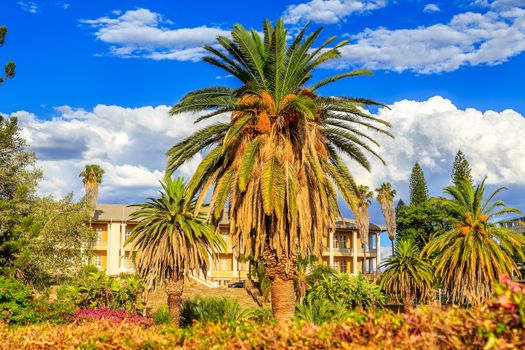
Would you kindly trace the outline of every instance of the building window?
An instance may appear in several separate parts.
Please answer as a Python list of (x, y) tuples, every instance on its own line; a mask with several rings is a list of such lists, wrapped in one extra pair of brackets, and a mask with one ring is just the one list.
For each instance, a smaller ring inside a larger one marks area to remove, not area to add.
[(125, 229), (124, 238), (124, 242), (126, 242), (130, 236), (131, 234), (131, 232), (132, 230), (128, 228)]
[(94, 258), (94, 265), (98, 268), (102, 268), (102, 256), (100, 255), (95, 255)]
[(340, 236), (340, 247), (342, 248), (346, 248), (346, 235), (342, 234)]
[(96, 228), (96, 238), (97, 236), (96, 241), (98, 243), (102, 243), (103, 239), (102, 233), (102, 229), (100, 228)]
[(335, 260), (334, 263), (334, 267), (333, 267), (335, 271), (339, 271), (340, 262), (337, 260)]
[(229, 259), (227, 258), (221, 258), (220, 261), (220, 270), (222, 271), (226, 271), (230, 270), (229, 265)]
[(339, 235), (334, 235), (333, 240), (333, 244), (334, 248), (339, 248), (339, 238), (338, 240)]
[(345, 260), (341, 260), (340, 265), (340, 272), (343, 273), (347, 273), (347, 261)]

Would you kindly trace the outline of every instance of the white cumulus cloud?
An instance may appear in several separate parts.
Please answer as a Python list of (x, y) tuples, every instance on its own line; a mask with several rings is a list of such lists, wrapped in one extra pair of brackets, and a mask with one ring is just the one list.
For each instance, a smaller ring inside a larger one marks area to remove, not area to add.
[(170, 59), (184, 61), (189, 60), (193, 61), (198, 60), (204, 55), (203, 45), (215, 42), (216, 37), (220, 35), (229, 35), (228, 31), (217, 27), (201, 26), (189, 28), (175, 28), (172, 22), (164, 18), (159, 14), (143, 8), (131, 10), (122, 13), (115, 10), (111, 15), (93, 19), (84, 19), (79, 22), (95, 29), (94, 35), (97, 39), (110, 45), (110, 54), (122, 57), (144, 57), (157, 60)]
[(433, 194), (440, 194), (443, 187), (450, 184), (451, 169), (456, 152), (462, 149), (470, 163), (474, 179), (480, 182), (486, 175), (488, 185), (501, 186), (510, 186), (521, 191), (514, 194), (515, 199), (525, 195), (525, 163), (521, 160), (525, 159), (525, 148), (523, 144), (525, 137), (525, 117), (512, 110), (505, 110), (500, 112), (490, 111), (480, 111), (472, 108), (458, 109), (450, 100), (437, 96), (424, 101), (401, 100), (391, 105), (389, 109), (380, 109), (378, 116), (392, 122), (395, 139), (379, 137), (381, 147), (379, 153), (389, 165), (385, 166), (374, 160), (371, 174), (362, 170), (350, 162), (356, 177), (360, 181), (374, 188), (382, 182), (389, 181), (394, 183), (402, 197), (406, 198), (411, 170), (416, 161), (422, 165)]
[(466, 12), (454, 16), (449, 22), (408, 29), (389, 29), (381, 27), (376, 29), (367, 29), (360, 33), (350, 36), (351, 44), (341, 49), (342, 59), (339, 63), (340, 68), (355, 65), (364, 66), (371, 69), (381, 69), (401, 72), (407, 70), (425, 74), (454, 71), (463, 66), (468, 65), (474, 66), (483, 64), (490, 65), (500, 64), (508, 59), (525, 51), (525, 10), (520, 7), (511, 7), (519, 1), (497, 1), (492, 4), (492, 9), (485, 13)]
[(283, 16), (285, 22), (291, 24), (295, 24), (310, 20), (317, 23), (325, 23), (330, 24), (339, 22), (343, 20), (347, 17), (353, 14), (360, 14), (385, 7), (387, 4), (387, 0), (312, 0), (308, 2), (288, 6)]
[(430, 3), (426, 5), (425, 6), (423, 10), (425, 11), (423, 12), (429, 13), (440, 12), (440, 9), (438, 5), (436, 4)]
[(19, 1), (17, 2), (21, 9), (24, 11), (34, 14), (38, 12), (38, 6), (36, 3), (29, 1)]
[[(113, 203), (126, 202), (140, 200), (147, 196), (154, 195), (159, 185), (158, 181), (162, 178), (166, 161), (165, 153), (172, 145), (193, 133), (197, 127), (193, 124), (195, 117), (187, 113), (173, 118), (168, 115), (169, 106), (127, 108), (116, 106), (98, 105), (91, 112), (64, 106), (57, 108), (58, 116), (50, 120), (39, 119), (36, 115), (25, 111), (14, 113), (19, 119), (22, 129), (22, 134), (39, 159), (38, 164), (44, 172), (44, 180), (40, 183), (39, 191), (44, 194), (52, 194), (60, 196), (73, 191), (79, 196), (83, 193), (82, 184), (78, 176), (84, 165), (92, 163), (101, 165), (106, 171), (100, 192), (100, 202)], [(181, 168), (177, 175), (190, 177), (201, 158), (197, 157)]]

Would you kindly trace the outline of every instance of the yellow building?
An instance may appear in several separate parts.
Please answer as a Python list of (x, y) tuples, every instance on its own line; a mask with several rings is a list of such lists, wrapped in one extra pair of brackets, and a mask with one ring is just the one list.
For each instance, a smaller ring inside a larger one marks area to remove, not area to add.
[[(123, 244), (136, 224), (128, 218), (134, 209), (121, 204), (98, 204), (92, 219), (92, 225), (96, 231), (97, 237), (94, 247), (94, 253), (92, 264), (112, 275), (134, 271), (133, 262), (131, 258), (132, 248)], [(336, 222), (337, 226), (325, 244), (325, 249), (322, 259), (338, 272), (354, 274), (361, 273), (365, 254), (359, 239), (355, 223), (351, 218)], [(201, 276), (191, 276), (202, 283), (212, 287), (224, 286), (233, 281), (246, 279), (249, 265), (238, 261), (233, 251), (231, 241), (227, 234), (228, 230), (227, 220), (220, 223), (220, 229), (227, 244), (227, 249), (223, 252), (216, 252), (212, 265), (206, 280)], [(379, 225), (370, 224), (370, 237), (366, 253), (366, 272), (375, 272), (380, 260), (380, 233), (385, 229)]]

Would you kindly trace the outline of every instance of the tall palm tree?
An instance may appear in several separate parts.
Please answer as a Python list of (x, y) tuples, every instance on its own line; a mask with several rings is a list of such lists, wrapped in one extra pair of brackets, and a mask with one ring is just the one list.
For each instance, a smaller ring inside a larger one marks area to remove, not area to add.
[(165, 285), (168, 301), (169, 312), (175, 324), (180, 324), (180, 307), (184, 284), (184, 275), (195, 272), (200, 271), (206, 274), (210, 264), (209, 257), (212, 252), (224, 249), (225, 243), (214, 227), (207, 223), (204, 213), (195, 211), (195, 202), (187, 193), (186, 186), (182, 177), (174, 180), (168, 179), (163, 183), (159, 198), (150, 198), (143, 204), (135, 205), (138, 209), (131, 214), (131, 219), (139, 222), (132, 231), (127, 243), (131, 244), (137, 251), (135, 259), (138, 274), (151, 286)]
[(391, 241), (392, 251), (392, 255), (394, 255), (394, 241), (396, 234), (396, 223), (394, 203), (394, 198), (396, 194), (396, 190), (392, 188), (391, 183), (383, 183), (375, 190), (377, 193), (376, 199), (380, 204), (387, 228), (388, 236)]
[(434, 201), (449, 213), (452, 229), (437, 235), (425, 246), (423, 253), (433, 258), (436, 269), (436, 274), (441, 280), (451, 297), (453, 303), (472, 305), (478, 304), (490, 297), (493, 291), (494, 284), (502, 274), (511, 275), (519, 275), (519, 269), (512, 257), (525, 258), (524, 250), (525, 246), (525, 236), (499, 226), (492, 220), (502, 215), (520, 212), (516, 209), (507, 207), (503, 201), (499, 200), (493, 201), (496, 195), (506, 188), (499, 188), (484, 201), (485, 180), (475, 187), (469, 180), (461, 180), (459, 185), (446, 187), (443, 191), (452, 198), (438, 198)]
[(363, 256), (362, 273), (366, 273), (366, 251), (367, 245), (369, 238), (369, 230), (370, 222), (369, 207), (371, 203), (373, 196), (373, 192), (371, 192), (368, 186), (358, 185), (355, 189), (356, 194), (357, 198), (357, 210), (355, 213), (355, 217), (358, 230), (359, 236), (363, 249), (364, 254)]
[(320, 88), (341, 79), (371, 74), (364, 70), (341, 73), (310, 84), (313, 72), (318, 66), (340, 56), (339, 48), (348, 42), (344, 41), (331, 48), (327, 47), (337, 38), (331, 38), (314, 48), (320, 29), (307, 36), (306, 27), (287, 45), (288, 34), (281, 19), (274, 26), (268, 21), (264, 22), (263, 37), (255, 30), (248, 31), (239, 24), (234, 25), (230, 38), (219, 36), (217, 40), (222, 49), (213, 46), (204, 46), (210, 55), (203, 60), (224, 70), (237, 79), (240, 84), (239, 88), (211, 87), (189, 93), (170, 110), (172, 115), (187, 112), (204, 112), (195, 122), (199, 122), (227, 112), (230, 117), (229, 122), (215, 122), (172, 147), (168, 152), (167, 175), (171, 174), (194, 155), (213, 146), (200, 164), (189, 183), (189, 194), (198, 193), (197, 210), (211, 188), (210, 217), (215, 223), (220, 220), (229, 202), (228, 216), (232, 240), (241, 253), (257, 259), (263, 256), (267, 274), (272, 282), (272, 306), (275, 317), (282, 321), (293, 318), (295, 300), (294, 285), (296, 255), (320, 255), (329, 229), (335, 227), (335, 217), (339, 212), (335, 185), (349, 204), (355, 209), (355, 195), (352, 189), (353, 178), (339, 154), (345, 154), (365, 168), (371, 169), (365, 152), (379, 157), (369, 144), (378, 144), (365, 132), (370, 130), (390, 135), (384, 128), (390, 124), (367, 113), (362, 107), (380, 104), (371, 100), (348, 97), (323, 97), (317, 94)]
[(88, 205), (91, 210), (95, 210), (98, 200), (99, 185), (102, 183), (102, 178), (105, 172), (99, 165), (90, 164), (85, 166), (83, 170), (79, 175), (83, 181)]
[(411, 310), (416, 298), (423, 300), (430, 296), (433, 283), (433, 273), (432, 264), (421, 257), (417, 245), (411, 240), (402, 240), (397, 243), (394, 254), (385, 260), (382, 266), (386, 268), (381, 277), (381, 284), (383, 289), (388, 293), (401, 296), (402, 298), (405, 311)]

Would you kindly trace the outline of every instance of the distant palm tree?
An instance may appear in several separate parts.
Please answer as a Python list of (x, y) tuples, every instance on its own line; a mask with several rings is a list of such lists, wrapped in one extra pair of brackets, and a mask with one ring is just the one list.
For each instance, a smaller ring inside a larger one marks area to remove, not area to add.
[(525, 258), (525, 236), (502, 227), (490, 220), (502, 215), (513, 213), (521, 213), (516, 209), (507, 207), (502, 200), (492, 201), (498, 193), (506, 188), (499, 188), (484, 201), (485, 181), (475, 187), (469, 180), (461, 180), (459, 185), (446, 187), (443, 191), (452, 198), (438, 198), (434, 201), (449, 213), (451, 224), (453, 228), (435, 236), (424, 248), (423, 253), (432, 258), (436, 268), (436, 274), (440, 279), (449, 293), (453, 303), (472, 305), (479, 304), (491, 296), (494, 286), (500, 275), (519, 275), (519, 269), (512, 257)]
[(433, 273), (432, 265), (427, 261), (421, 257), (417, 245), (411, 240), (402, 240), (397, 243), (394, 254), (387, 259), (381, 266), (386, 268), (381, 277), (381, 284), (383, 289), (388, 293), (401, 296), (406, 311), (411, 309), (416, 298), (423, 300), (429, 296), (433, 285)]
[(224, 87), (211, 87), (189, 93), (170, 110), (172, 115), (188, 112), (207, 112), (198, 118), (197, 122), (225, 113), (229, 113), (230, 121), (213, 123), (172, 147), (168, 152), (167, 174), (170, 174), (199, 152), (212, 148), (203, 159), (189, 183), (190, 194), (198, 193), (198, 207), (212, 188), (210, 216), (218, 223), (228, 202), (229, 225), (233, 243), (241, 254), (263, 259), (267, 273), (272, 282), (272, 307), (275, 317), (282, 322), (293, 317), (295, 300), (294, 284), (296, 255), (320, 255), (329, 230), (335, 226), (335, 218), (339, 213), (336, 186), (345, 200), (354, 208), (355, 195), (351, 187), (352, 177), (340, 154), (344, 154), (366, 168), (371, 168), (365, 152), (380, 157), (369, 145), (369, 141), (378, 144), (365, 131), (374, 131), (389, 134), (384, 128), (388, 123), (369, 114), (361, 107), (379, 104), (371, 100), (347, 97), (321, 97), (317, 90), (340, 79), (372, 74), (364, 70), (340, 73), (309, 85), (315, 69), (340, 55), (339, 48), (348, 42), (344, 41), (331, 48), (327, 47), (336, 40), (332, 37), (320, 45), (315, 44), (321, 29), (306, 36), (306, 26), (291, 41), (281, 19), (273, 27), (270, 21), (264, 21), (263, 36), (254, 30), (249, 31), (237, 23), (233, 28), (231, 38), (222, 36), (217, 39), (220, 49), (215, 46), (204, 46), (211, 55), (202, 59), (228, 72), (240, 83), (238, 88)]
[(376, 199), (380, 203), (382, 212), (384, 217), (387, 228), (389, 238), (391, 241), (392, 251), (392, 255), (394, 255), (394, 241), (396, 234), (396, 215), (394, 205), (394, 198), (396, 194), (396, 190), (392, 188), (391, 183), (383, 183), (376, 189), (377, 195)]
[(105, 172), (99, 165), (91, 164), (85, 166), (83, 170), (78, 176), (82, 178), (84, 185), (86, 194), (86, 198), (88, 205), (91, 210), (95, 210), (98, 199), (99, 186), (102, 182), (102, 178)]
[(364, 252), (362, 268), (362, 273), (366, 273), (366, 250), (369, 238), (369, 230), (370, 222), (369, 207), (371, 203), (373, 196), (373, 192), (371, 192), (368, 186), (358, 185), (355, 190), (356, 195), (357, 199), (357, 210), (355, 214), (356, 222), (361, 243), (363, 247)]
[(138, 209), (131, 214), (131, 220), (135, 220), (139, 223), (132, 231), (128, 241), (137, 251), (135, 258), (137, 271), (140, 276), (151, 286), (165, 285), (168, 301), (169, 312), (175, 324), (180, 324), (180, 307), (184, 284), (184, 275), (189, 273), (202, 271), (205, 275), (210, 265), (209, 256), (214, 251), (224, 250), (225, 244), (220, 235), (216, 232), (215, 228), (207, 223), (205, 216), (202, 212), (195, 212), (195, 201), (188, 196), (183, 178), (178, 178), (174, 180), (168, 179), (163, 183), (159, 198), (150, 198), (143, 204), (135, 205)]

